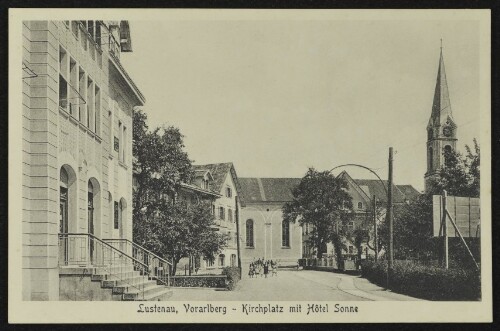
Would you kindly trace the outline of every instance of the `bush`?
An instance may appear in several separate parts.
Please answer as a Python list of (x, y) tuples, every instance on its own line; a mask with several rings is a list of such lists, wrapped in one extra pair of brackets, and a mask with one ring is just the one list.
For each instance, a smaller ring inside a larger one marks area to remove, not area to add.
[(226, 275), (227, 279), (226, 286), (228, 290), (234, 290), (238, 281), (240, 280), (240, 272), (238, 267), (225, 267), (222, 272), (223, 275)]
[[(447, 270), (439, 267), (423, 265), (413, 261), (394, 261), (394, 267), (390, 278), (389, 289), (393, 290), (397, 292), (431, 300), (456, 301), (464, 300), (468, 301), (481, 299), (480, 273), (473, 269), (456, 268)], [(387, 284), (387, 261), (381, 261), (376, 263), (372, 261), (364, 261), (362, 264), (362, 276), (366, 278), (374, 283), (385, 287)]]

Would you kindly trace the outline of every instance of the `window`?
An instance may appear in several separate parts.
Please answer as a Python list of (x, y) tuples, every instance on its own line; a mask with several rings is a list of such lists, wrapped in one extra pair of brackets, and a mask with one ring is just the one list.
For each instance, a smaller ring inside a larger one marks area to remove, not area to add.
[(114, 148), (117, 153), (118, 151), (118, 157), (121, 162), (121, 148), (122, 148), (120, 144), (121, 139), (122, 127), (122, 122), (120, 121), (118, 121), (118, 137), (115, 137), (115, 143), (114, 141), (115, 146)]
[(290, 226), (288, 221), (282, 221), (282, 247), (290, 247)]
[(363, 209), (363, 205), (362, 202), (358, 202), (358, 207), (357, 205), (358, 209)]
[(309, 233), (309, 225), (307, 222), (305, 225), (305, 234), (308, 235)]
[(114, 229), (119, 229), (119, 205), (117, 201), (115, 201), (114, 204)]
[(219, 207), (219, 217), (221, 220), (225, 220), (225, 212), (224, 207)]
[(95, 28), (95, 40), (96, 44), (100, 47), (102, 47), (101, 40), (101, 21), (96, 21)]
[(79, 86), (78, 90), (80, 95), (83, 99), (84, 100), (80, 102), (79, 109), (79, 115), (78, 117), (80, 122), (85, 123), (87, 122), (86, 118), (87, 110), (86, 112), (87, 106), (86, 102), (87, 86), (87, 82), (86, 75), (83, 69), (80, 66), (79, 71)]
[(230, 198), (231, 196), (232, 198), (232, 192), (231, 188), (227, 187), (226, 190), (226, 196)]
[(225, 256), (224, 254), (220, 254), (218, 260), (218, 265), (222, 267), (225, 265)]
[(87, 127), (93, 132), (95, 132), (95, 110), (94, 106), (95, 106), (94, 102), (95, 92), (94, 88), (95, 86), (93, 81), (89, 76), (87, 79), (87, 110), (88, 114), (87, 119)]
[(68, 59), (66, 51), (61, 47), (59, 49), (59, 107), (67, 111), (68, 111), (68, 85), (67, 81), (68, 73)]
[(213, 261), (209, 259), (205, 259), (207, 269), (208, 267), (212, 267), (214, 266), (214, 262)]
[(215, 215), (216, 211), (215, 213), (216, 208), (215, 205), (212, 205), (212, 215), (216, 216)]
[(79, 26), (79, 22), (77, 21), (71, 21), (71, 29), (76, 38), (78, 39), (79, 29), (78, 30)]
[(127, 129), (124, 125), (123, 127), (122, 144), (122, 162), (126, 163), (126, 159), (127, 143)]
[(348, 227), (347, 225), (349, 231), (353, 231), (355, 228), (354, 221), (349, 221), (348, 223)]
[(100, 130), (101, 110), (101, 95), (100, 88), (96, 85), (95, 84), (94, 101), (95, 123), (95, 131), (97, 135), (100, 135)]
[(70, 58), (69, 65), (69, 77), (68, 100), (68, 104), (69, 112), (72, 116), (76, 117), (77, 109), (79, 102), (79, 98), (76, 93), (76, 89), (78, 76), (78, 67), (75, 60), (72, 58)]
[(429, 147), (429, 153), (428, 157), (429, 163), (429, 171), (432, 170), (433, 170), (433, 148), (431, 147)]
[(348, 248), (348, 254), (354, 254), (354, 247), (351, 245), (349, 245)]
[(450, 160), (452, 149), (450, 145), (445, 145), (444, 148), (444, 163), (445, 167), (448, 167), (450, 164)]
[(228, 220), (229, 222), (233, 222), (233, 216), (232, 211), (229, 207), (228, 212)]
[(246, 221), (246, 247), (254, 247), (254, 221), (250, 219)]

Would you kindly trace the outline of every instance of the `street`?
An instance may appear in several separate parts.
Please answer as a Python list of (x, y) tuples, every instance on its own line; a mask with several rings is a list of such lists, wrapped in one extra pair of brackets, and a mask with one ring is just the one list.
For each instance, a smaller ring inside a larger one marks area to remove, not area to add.
[(373, 284), (361, 277), (329, 272), (300, 270), (300, 271), (283, 270), (278, 272), (278, 276), (265, 278), (249, 278), (246, 274), (238, 284), (235, 290), (231, 291), (220, 289), (194, 288), (175, 288), (170, 301), (187, 301), (191, 300), (206, 301), (262, 301), (285, 301), (289, 300), (302, 301), (312, 300), (317, 301), (402, 301), (420, 300), (415, 298), (391, 292)]

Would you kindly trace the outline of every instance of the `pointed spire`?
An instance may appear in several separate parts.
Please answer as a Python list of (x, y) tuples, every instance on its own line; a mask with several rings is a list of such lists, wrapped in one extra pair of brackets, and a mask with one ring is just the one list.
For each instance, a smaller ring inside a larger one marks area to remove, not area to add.
[(452, 114), (451, 105), (449, 97), (448, 87), (446, 77), (443, 55), (442, 38), (441, 40), (440, 55), (438, 71), (433, 102), (431, 118), (429, 124), (432, 125), (436, 125), (443, 124), (447, 121), (448, 117), (452, 118)]

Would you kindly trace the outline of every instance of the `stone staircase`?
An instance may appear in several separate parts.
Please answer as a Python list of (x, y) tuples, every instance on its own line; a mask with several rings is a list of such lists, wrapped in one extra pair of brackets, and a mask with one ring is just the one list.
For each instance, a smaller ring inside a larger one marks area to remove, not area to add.
[(121, 266), (97, 267), (91, 277), (92, 282), (100, 282), (103, 289), (111, 289), (114, 298), (124, 301), (160, 301), (168, 299), (173, 293), (172, 289), (155, 279), (151, 279), (148, 275), (141, 275), (141, 271), (135, 271), (131, 265), (125, 267)]

